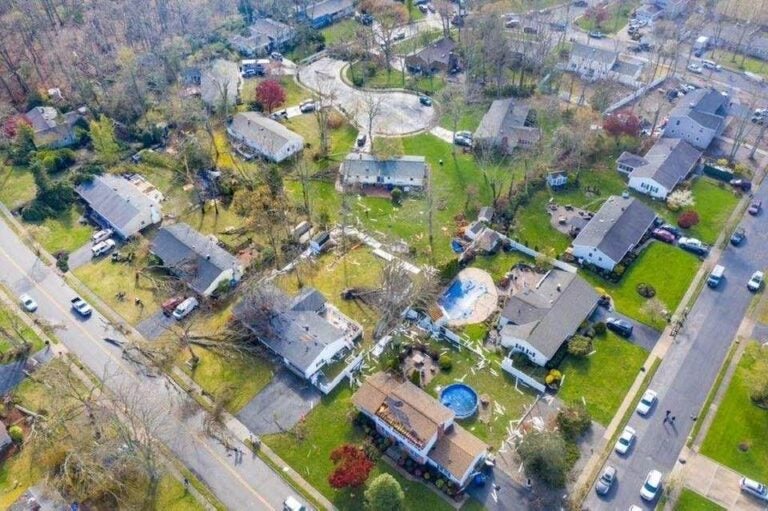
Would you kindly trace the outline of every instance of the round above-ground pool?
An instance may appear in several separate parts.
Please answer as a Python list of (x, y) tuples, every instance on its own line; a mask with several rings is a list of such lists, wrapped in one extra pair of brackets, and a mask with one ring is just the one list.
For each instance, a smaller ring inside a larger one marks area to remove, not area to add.
[(476, 413), (478, 408), (479, 399), (475, 390), (466, 384), (460, 383), (455, 383), (447, 386), (440, 392), (440, 400), (442, 404), (453, 411), (457, 419), (464, 419), (470, 417)]

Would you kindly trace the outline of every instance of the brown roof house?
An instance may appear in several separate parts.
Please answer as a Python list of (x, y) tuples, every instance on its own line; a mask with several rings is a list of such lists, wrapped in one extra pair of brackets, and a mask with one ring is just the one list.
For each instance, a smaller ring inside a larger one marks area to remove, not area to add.
[(510, 152), (517, 147), (529, 147), (535, 144), (540, 139), (540, 132), (538, 128), (532, 126), (528, 119), (530, 108), (526, 105), (517, 102), (512, 98), (494, 101), (484, 116), (474, 135), (474, 140), (478, 146), (488, 149), (494, 149), (506, 153)]
[(405, 61), (406, 68), (411, 72), (429, 75), (442, 72), (453, 73), (460, 71), (460, 65), (458, 57), (456, 53), (456, 45), (450, 38), (444, 38), (410, 55), (406, 56)]
[(359, 411), (371, 419), (376, 425), (377, 431), (393, 440), (417, 462), (430, 465), (460, 487), (466, 486), (479, 465), (485, 460), (489, 446), (454, 422), (455, 413), (411, 382), (401, 380), (387, 373), (379, 372), (369, 377), (353, 396), (353, 402)]

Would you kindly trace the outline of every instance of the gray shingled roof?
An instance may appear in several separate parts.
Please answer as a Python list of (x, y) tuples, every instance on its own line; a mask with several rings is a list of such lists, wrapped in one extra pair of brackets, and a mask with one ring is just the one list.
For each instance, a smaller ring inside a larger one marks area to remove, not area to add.
[(128, 237), (136, 234), (143, 229), (162, 220), (162, 213), (160, 205), (145, 195), (135, 186), (121, 176), (105, 174), (101, 176), (96, 176), (89, 182), (85, 182), (76, 187), (76, 191), (89, 207), (116, 229), (121, 236)]
[(312, 19), (316, 19), (327, 15), (331, 16), (339, 12), (349, 8), (353, 5), (353, 0), (325, 0), (323, 1), (317, 2), (307, 7), (306, 10), (307, 16)]
[(644, 158), (647, 164), (638, 167), (631, 173), (629, 177), (646, 177), (651, 178), (669, 190), (673, 188), (689, 174), (703, 153), (682, 139), (661, 138), (653, 145)]
[(438, 63), (448, 66), (450, 63), (450, 55), (455, 49), (456, 45), (450, 38), (443, 38), (438, 41), (427, 46), (418, 52), (413, 56), (421, 60), (427, 67), (431, 67), (434, 63)]
[(237, 34), (230, 37), (230, 42), (236, 46), (251, 49), (257, 49), (265, 47), (273, 40), (280, 40), (293, 30), (290, 26), (269, 18), (261, 18), (254, 21), (247, 29), (248, 35)]
[(589, 316), (596, 306), (599, 296), (592, 286), (576, 274), (560, 270), (554, 269), (545, 276), (536, 288), (529, 289), (512, 296), (502, 312), (502, 316), (514, 324), (505, 327), (511, 335), (524, 339), (546, 357), (551, 358), (566, 340), (572, 336), (583, 321)]
[(162, 260), (164, 265), (170, 269), (191, 288), (199, 294), (203, 294), (220, 275), (223, 271), (237, 267), (239, 263), (235, 257), (217, 245), (213, 239), (200, 233), (184, 222), (162, 227), (150, 244), (151, 251)]
[(527, 118), (530, 106), (516, 102), (513, 98), (494, 100), (489, 109), (483, 117), (474, 135), (476, 139), (502, 137), (511, 135), (515, 130), (525, 127), (525, 122)]
[(631, 248), (636, 246), (655, 220), (656, 214), (642, 202), (634, 198), (625, 198), (617, 196), (611, 196), (589, 222), (580, 232), (572, 244), (598, 248), (609, 257), (615, 261), (621, 261)]
[(327, 301), (323, 294), (311, 287), (304, 287), (301, 293), (294, 298), (291, 308), (295, 311), (311, 311), (313, 312), (319, 310)]
[(381, 160), (370, 154), (364, 153), (351, 153), (344, 159), (342, 167), (344, 178), (351, 181), (376, 176), (404, 179), (424, 180), (426, 176), (426, 159), (422, 156), (402, 156)]
[(624, 150), (617, 160), (617, 164), (624, 164), (633, 167), (638, 167), (647, 164), (647, 160), (641, 156), (625, 151)]
[(229, 128), (247, 143), (266, 148), (273, 154), (277, 152), (284, 146), (289, 143), (297, 143), (303, 146), (304, 139), (278, 122), (263, 116), (255, 112), (243, 112), (235, 115)]
[(712, 89), (699, 89), (689, 93), (674, 107), (670, 113), (670, 117), (681, 117), (688, 116), (700, 125), (716, 130), (725, 122), (725, 118), (727, 114), (727, 108), (728, 98), (717, 91)]
[(574, 42), (571, 51), (571, 55), (586, 59), (590, 59), (601, 63), (607, 66), (613, 66), (618, 57), (618, 53), (613, 51), (603, 49), (592, 46), (588, 46), (577, 42)]

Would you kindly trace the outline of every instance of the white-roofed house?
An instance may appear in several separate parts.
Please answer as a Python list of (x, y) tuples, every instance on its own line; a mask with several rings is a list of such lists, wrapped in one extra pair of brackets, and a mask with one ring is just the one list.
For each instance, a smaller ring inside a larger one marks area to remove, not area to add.
[(257, 156), (278, 163), (300, 152), (304, 146), (304, 139), (281, 124), (256, 112), (246, 112), (236, 114), (227, 130), (230, 139), (238, 152), (247, 159)]
[(422, 189), (426, 184), (428, 170), (425, 158), (421, 156), (403, 156), (384, 159), (379, 159), (372, 155), (363, 153), (352, 153), (345, 158), (340, 167), (341, 180), (344, 184), (351, 187), (377, 186), (391, 188), (396, 187), (414, 189)]

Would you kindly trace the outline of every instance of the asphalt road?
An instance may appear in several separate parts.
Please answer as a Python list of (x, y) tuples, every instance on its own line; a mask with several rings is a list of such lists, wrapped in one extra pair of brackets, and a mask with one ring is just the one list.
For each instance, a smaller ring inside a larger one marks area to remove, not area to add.
[[(202, 427), (203, 412), (197, 407), (195, 412), (182, 415), (181, 410), (185, 397), (163, 377), (151, 378), (122, 358), (120, 349), (103, 341), (104, 336), (123, 339), (96, 310), (90, 319), (82, 320), (71, 311), (69, 300), (77, 294), (68, 287), (62, 278), (39, 260), (19, 239), (4, 222), (0, 220), (0, 281), (17, 295), (26, 293), (30, 295), (40, 304), (36, 315), (53, 324), (60, 325), (56, 332), (59, 339), (73, 353), (96, 375), (101, 377), (107, 388), (120, 392), (128, 390), (141, 395), (146, 406), (163, 419), (158, 424), (156, 435), (186, 466), (202, 479), (229, 510), (281, 510), (283, 499), (296, 493), (259, 458), (245, 454), (237, 465), (224, 447), (206, 435)], [(239, 448), (247, 453), (246, 447), (238, 443)]]
[[(628, 423), (637, 431), (638, 439), (633, 449), (625, 457), (612, 453), (607, 463), (618, 469), (618, 480), (606, 498), (598, 497), (592, 490), (585, 503), (586, 508), (592, 510), (627, 510), (631, 504), (641, 505), (644, 509), (652, 509), (657, 502), (647, 503), (640, 500), (639, 491), (649, 471), (655, 468), (667, 476), (674, 466), (694, 423), (691, 417), (698, 414), (715, 379), (720, 366), (733, 340), (744, 315), (754, 295), (746, 289), (746, 282), (755, 270), (768, 266), (768, 231), (765, 227), (768, 215), (764, 212), (758, 217), (745, 216), (741, 223), (747, 231), (747, 241), (740, 247), (727, 246), (718, 262), (726, 268), (725, 280), (718, 289), (704, 288), (695, 303), (682, 330), (666, 355), (649, 387), (658, 392), (659, 400), (649, 416), (644, 418), (635, 413)], [(675, 426), (662, 424), (666, 409), (676, 417)], [(762, 185), (754, 195), (768, 202), (768, 185)], [(705, 264), (714, 267), (715, 261), (707, 260)]]

